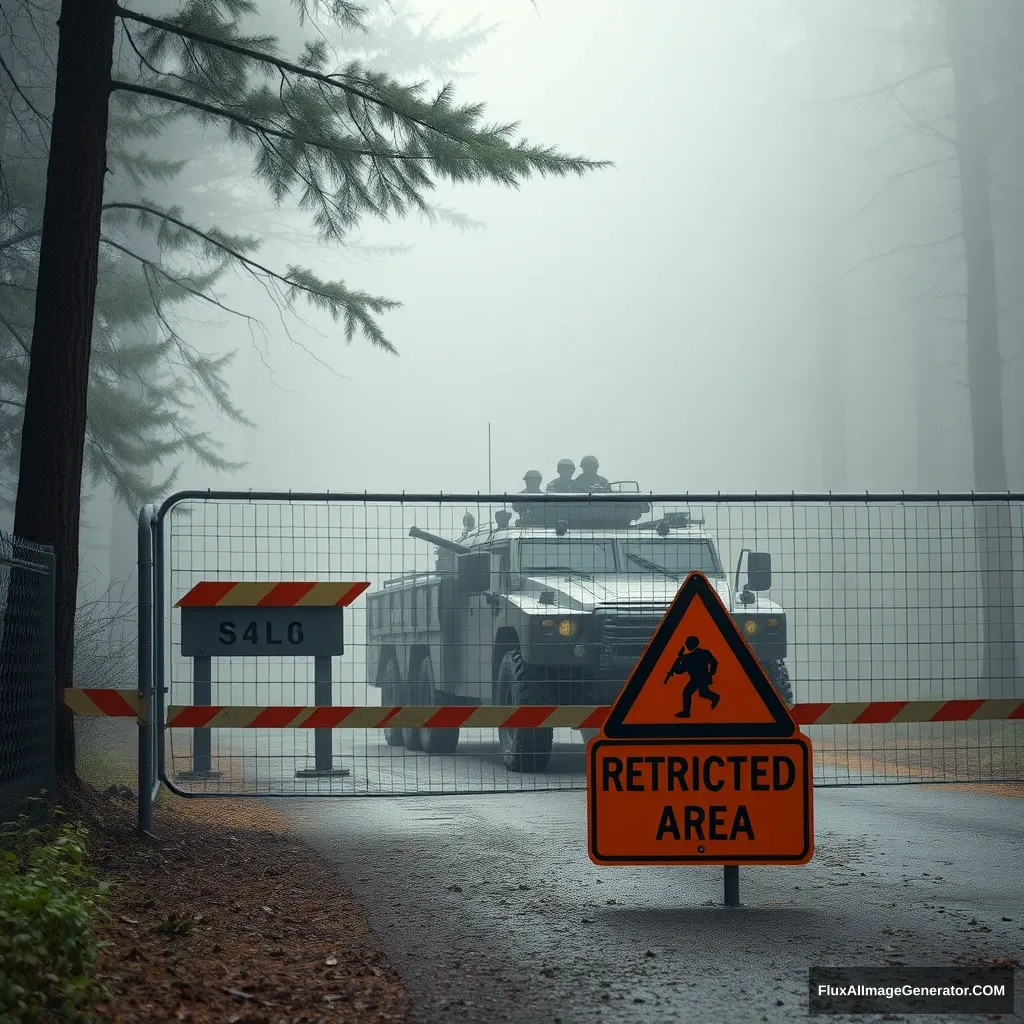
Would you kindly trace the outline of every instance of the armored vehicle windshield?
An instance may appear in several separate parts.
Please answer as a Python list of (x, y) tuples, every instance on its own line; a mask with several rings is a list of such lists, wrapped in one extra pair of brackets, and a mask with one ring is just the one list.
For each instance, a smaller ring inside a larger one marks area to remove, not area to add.
[(623, 556), (623, 571), (631, 573), (658, 570), (682, 577), (694, 571), (710, 575), (722, 575), (723, 571), (712, 545), (707, 539), (694, 538), (663, 540), (646, 537), (639, 539), (631, 539), (620, 542)]
[(550, 573), (565, 571), (587, 574), (616, 572), (614, 544), (611, 540), (562, 538), (558, 539), (534, 539), (521, 541), (520, 560), (521, 571), (525, 573)]

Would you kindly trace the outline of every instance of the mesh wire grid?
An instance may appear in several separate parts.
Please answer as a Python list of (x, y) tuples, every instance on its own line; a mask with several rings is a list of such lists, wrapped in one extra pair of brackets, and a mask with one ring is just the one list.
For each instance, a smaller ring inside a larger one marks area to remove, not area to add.
[[(161, 644), (167, 704), (193, 704), (192, 661), (180, 656), (180, 611), (172, 605), (202, 581), (369, 581), (370, 587), (344, 614), (345, 654), (332, 659), (332, 705), (515, 704), (499, 665), (514, 646), (531, 680), (527, 703), (610, 704), (688, 571), (700, 569), (734, 594), (744, 586), (749, 550), (772, 555), (770, 599), (784, 615), (786, 645), (751, 643), (773, 681), (784, 664), (797, 703), (1024, 697), (1021, 644), (1024, 529), (1020, 496), (990, 500), (925, 496), (779, 499), (648, 495), (574, 497), (568, 507), (552, 496), (524, 506), (522, 496), (178, 496), (165, 504), (160, 536), (169, 627)], [(419, 730), (341, 729), (331, 735), (333, 766), (348, 773), (332, 777), (301, 777), (314, 763), (314, 734), (310, 729), (210, 730), (211, 774), (191, 773), (193, 730), (168, 729), (164, 748), (164, 775), (183, 793), (218, 795), (401, 795), (585, 788), (584, 735), (562, 728), (530, 740), (543, 752), (521, 771), (496, 730), (462, 729), (454, 753), (425, 753)], [(1020, 722), (980, 721), (803, 727), (815, 746), (815, 785), (1020, 781), (1024, 743)], [(239, 657), (212, 659), (212, 705), (313, 705), (313, 658)], [(566, 638), (536, 637), (538, 589), (572, 604), (589, 663), (566, 668)], [(455, 553), (409, 533), (411, 527), (492, 555), (491, 594), (457, 595)]]
[(55, 687), (53, 663), (53, 628), (54, 600), (52, 551), (0, 531), (0, 822), (10, 821), (27, 809), (26, 801), (54, 792), (54, 747)]

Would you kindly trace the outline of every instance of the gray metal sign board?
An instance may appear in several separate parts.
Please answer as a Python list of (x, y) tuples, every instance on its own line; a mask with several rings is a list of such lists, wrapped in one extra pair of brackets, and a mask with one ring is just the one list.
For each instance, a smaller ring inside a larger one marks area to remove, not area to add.
[(343, 607), (212, 607), (185, 607), (181, 609), (181, 655), (187, 657), (302, 656), (339, 655), (343, 653)]

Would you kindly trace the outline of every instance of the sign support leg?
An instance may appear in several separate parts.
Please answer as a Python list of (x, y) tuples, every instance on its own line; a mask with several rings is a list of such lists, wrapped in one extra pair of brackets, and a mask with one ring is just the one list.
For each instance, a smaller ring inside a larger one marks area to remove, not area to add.
[(726, 907), (740, 907), (739, 881), (739, 867), (734, 865), (726, 865), (724, 868), (724, 901)]
[[(212, 769), (211, 741), (211, 730), (207, 728), (194, 728), (192, 747), (192, 770), (178, 774), (179, 778), (204, 779), (218, 778), (221, 773)], [(195, 656), (193, 660), (193, 705), (208, 707), (212, 705), (212, 660), (210, 656)]]
[[(331, 729), (314, 729), (314, 768), (296, 771), (297, 777), (344, 777), (350, 774), (348, 769), (333, 767), (333, 733)], [(332, 702), (332, 656), (316, 655), (314, 667), (314, 700), (316, 707), (330, 706)]]

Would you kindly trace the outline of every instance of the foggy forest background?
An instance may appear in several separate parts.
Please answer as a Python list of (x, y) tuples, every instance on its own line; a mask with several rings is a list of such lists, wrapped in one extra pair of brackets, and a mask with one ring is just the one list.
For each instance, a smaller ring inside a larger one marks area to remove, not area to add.
[[(734, 3), (456, 2), (437, 7), (424, 0), (364, 0), (365, 32), (328, 15), (303, 25), (286, 3), (189, 3), (239, 20), (248, 36), (278, 35), (284, 55), (297, 59), (307, 40), (407, 81), (454, 82), (460, 101), (485, 101), (496, 119), (521, 120), (526, 135), (615, 165), (579, 179), (533, 181), (519, 189), (442, 185), (432, 209), (402, 220), (361, 222), (333, 246), (319, 240), (294, 200), (278, 205), (223, 133), (183, 116), (158, 114), (128, 93), (113, 96), (88, 412), (78, 632), (77, 685), (108, 685), (126, 669), (110, 645), (130, 658), (137, 508), (180, 487), (421, 491), (486, 490), (487, 424), (494, 423), (494, 490), (517, 490), (527, 467), (553, 477), (556, 459), (597, 451), (605, 474), (657, 491), (997, 491), (1024, 487), (1024, 311), (1019, 284), (1024, 253), (1024, 9), (1017, 0), (755, 0)], [(58, 5), (50, 0), (3, 0), (0, 45), (0, 493), (9, 530), (16, 487), (49, 135)], [(381, 312), (388, 339), (346, 339), (328, 311), (300, 307), (272, 277), (142, 209), (148, 204), (202, 227), (262, 268), (292, 265), (402, 304)], [(123, 77), (141, 68), (136, 42), (119, 30), (114, 60)], [(162, 18), (177, 8), (138, 0), (132, 10)]]

